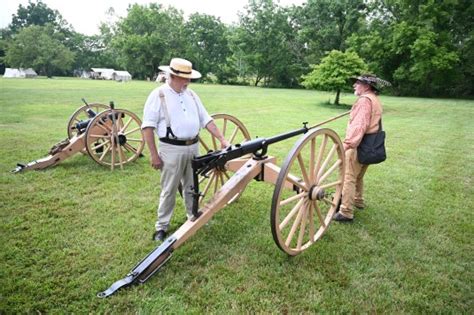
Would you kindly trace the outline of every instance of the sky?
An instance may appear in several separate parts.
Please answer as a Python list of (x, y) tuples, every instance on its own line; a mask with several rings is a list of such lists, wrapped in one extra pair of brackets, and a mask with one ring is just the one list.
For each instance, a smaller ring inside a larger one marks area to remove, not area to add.
[[(221, 21), (228, 24), (238, 21), (237, 12), (244, 12), (244, 7), (248, 4), (248, 0), (157, 0), (153, 1), (149, 0), (42, 0), (48, 7), (59, 11), (63, 18), (74, 27), (74, 30), (82, 34), (91, 35), (99, 33), (98, 27), (99, 23), (107, 21), (105, 13), (110, 7), (114, 7), (115, 13), (119, 16), (125, 16), (127, 8), (130, 3), (146, 4), (153, 2), (159, 3), (166, 6), (170, 5), (183, 11), (185, 18), (193, 13), (198, 12), (220, 17)], [(4, 28), (11, 23), (12, 15), (16, 13), (20, 4), (26, 7), (28, 4), (28, 0), (0, 0), (0, 28)], [(306, 0), (279, 0), (280, 6), (300, 5)]]

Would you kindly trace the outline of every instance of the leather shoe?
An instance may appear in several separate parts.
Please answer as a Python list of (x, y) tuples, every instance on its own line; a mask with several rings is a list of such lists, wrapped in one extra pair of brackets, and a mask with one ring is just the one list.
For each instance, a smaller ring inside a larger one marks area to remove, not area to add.
[(353, 222), (353, 218), (349, 218), (345, 216), (339, 212), (338, 212), (334, 214), (332, 219), (339, 222), (344, 223), (351, 223)]
[(160, 231), (155, 231), (152, 238), (155, 241), (162, 241), (160, 242), (164, 241), (164, 240), (166, 236), (166, 232), (163, 230), (158, 230)]

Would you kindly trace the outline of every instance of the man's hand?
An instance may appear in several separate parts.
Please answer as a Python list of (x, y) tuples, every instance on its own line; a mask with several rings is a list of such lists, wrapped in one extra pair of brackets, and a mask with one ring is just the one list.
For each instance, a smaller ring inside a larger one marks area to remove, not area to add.
[(221, 149), (224, 149), (230, 146), (231, 145), (230, 142), (229, 142), (224, 138), (223, 137), (220, 141), (221, 145)]
[(154, 169), (158, 170), (162, 169), (163, 165), (163, 161), (162, 160), (158, 154), (152, 154), (151, 159), (150, 158), (151, 165)]

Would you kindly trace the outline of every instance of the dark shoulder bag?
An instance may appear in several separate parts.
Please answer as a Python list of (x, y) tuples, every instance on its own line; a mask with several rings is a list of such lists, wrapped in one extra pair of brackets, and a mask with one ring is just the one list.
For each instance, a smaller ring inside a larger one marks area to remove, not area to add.
[(377, 164), (382, 162), (386, 160), (385, 139), (385, 133), (382, 129), (382, 122), (380, 118), (379, 124), (379, 128), (377, 132), (373, 134), (365, 134), (363, 137), (361, 142), (357, 148), (357, 156), (359, 163), (367, 165), (370, 164)]

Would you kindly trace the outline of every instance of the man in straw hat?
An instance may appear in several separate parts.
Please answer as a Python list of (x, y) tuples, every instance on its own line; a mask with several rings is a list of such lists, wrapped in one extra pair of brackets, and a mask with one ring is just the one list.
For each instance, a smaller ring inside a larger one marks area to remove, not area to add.
[[(221, 147), (224, 148), (230, 145), (207, 112), (198, 96), (188, 87), (190, 80), (200, 78), (201, 74), (197, 71), (192, 69), (192, 63), (187, 60), (179, 58), (173, 58), (168, 66), (160, 66), (159, 69), (166, 72), (168, 77), (166, 83), (151, 92), (145, 104), (142, 128), (145, 140), (149, 148), (151, 156), (151, 166), (157, 170), (161, 170), (161, 191), (157, 213), (158, 217), (153, 236), (153, 240), (164, 241), (166, 234), (176, 201), (176, 193), (181, 182), (187, 213), (188, 219), (193, 219), (192, 211), (193, 195), (193, 174), (191, 164), (192, 157), (198, 154), (198, 136), (200, 128), (205, 128), (220, 141)], [(159, 153), (155, 141), (155, 132), (159, 139)]]
[(354, 93), (358, 98), (351, 108), (350, 117), (346, 132), (346, 136), (343, 142), (345, 153), (346, 166), (344, 183), (342, 195), (342, 201), (338, 212), (334, 215), (333, 219), (340, 222), (352, 222), (354, 217), (354, 207), (361, 209), (365, 208), (363, 194), (363, 179), (368, 166), (359, 163), (357, 156), (357, 148), (365, 134), (376, 133), (379, 129), (379, 121), (381, 121), (382, 111), (382, 104), (377, 96), (379, 89), (383, 86), (387, 86), (391, 83), (378, 78), (374, 75), (370, 74), (365, 74), (360, 76), (350, 78), (353, 83)]

